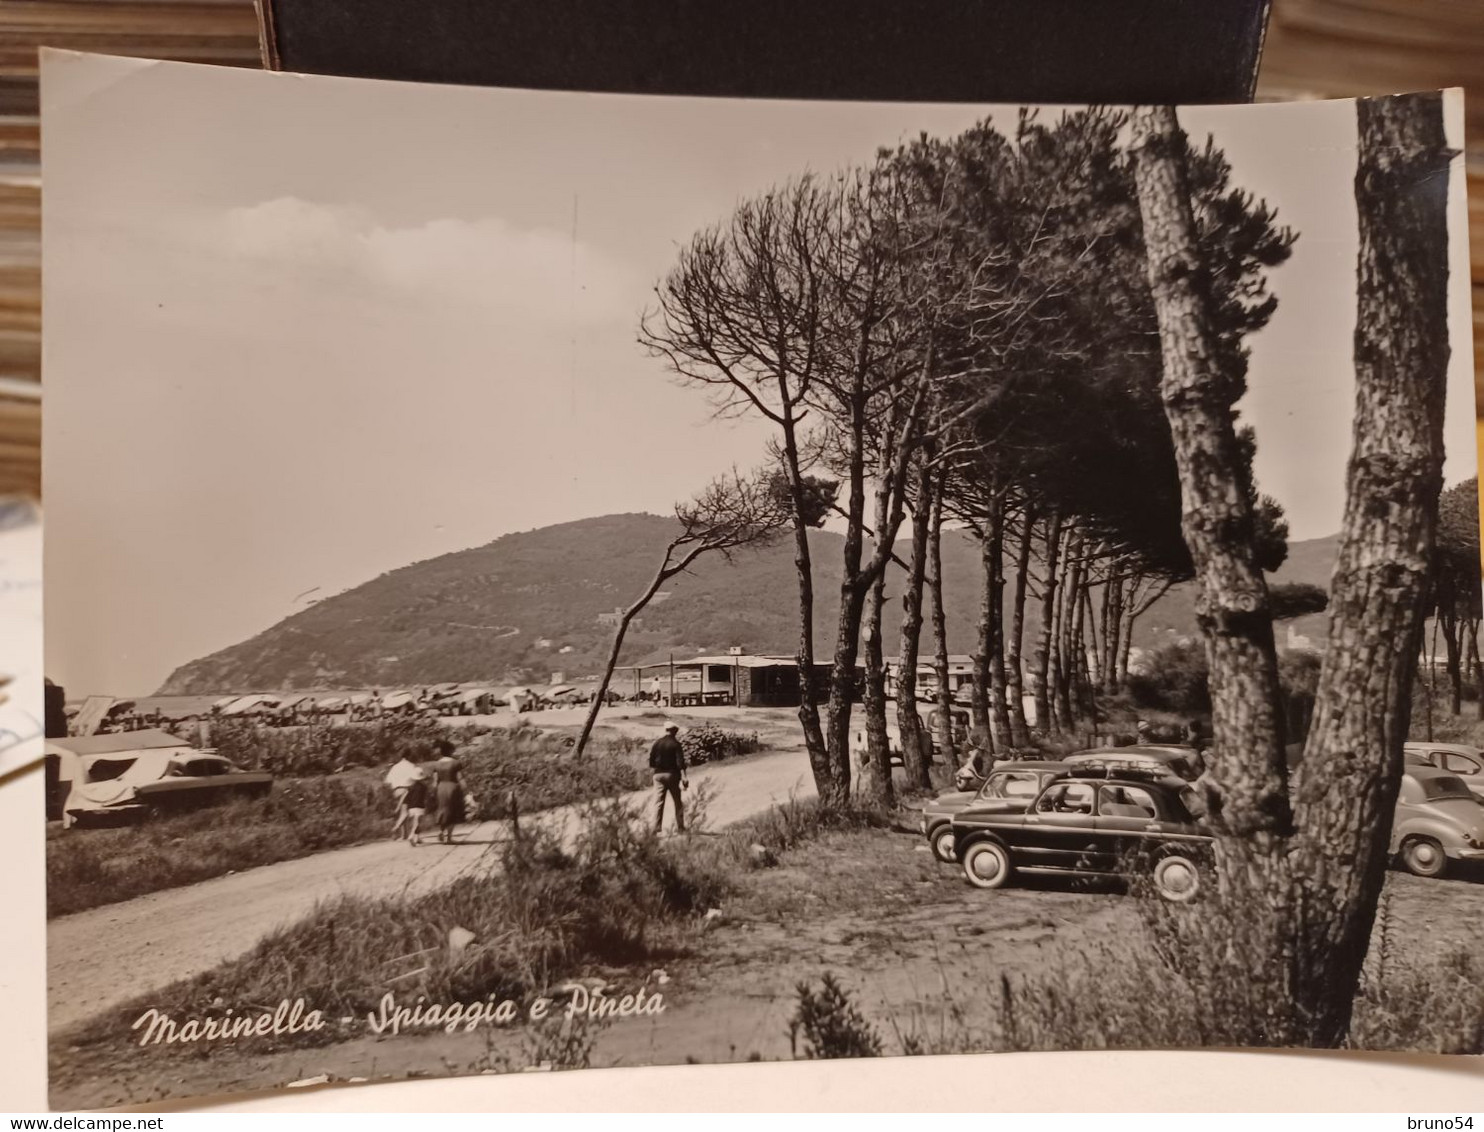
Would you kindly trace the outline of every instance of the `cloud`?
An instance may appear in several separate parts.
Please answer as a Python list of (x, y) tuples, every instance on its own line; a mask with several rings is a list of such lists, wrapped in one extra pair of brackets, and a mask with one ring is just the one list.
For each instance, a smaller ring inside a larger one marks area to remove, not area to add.
[(314, 279), (317, 284), (386, 290), (399, 302), (427, 302), (471, 308), (504, 322), (530, 319), (572, 327), (631, 321), (647, 295), (647, 279), (599, 248), (552, 229), (519, 229), (495, 217), (472, 220), (441, 218), (408, 227), (386, 227), (364, 208), (320, 205), (290, 196), (223, 213), (203, 237), (237, 261), (253, 261), (258, 267)]

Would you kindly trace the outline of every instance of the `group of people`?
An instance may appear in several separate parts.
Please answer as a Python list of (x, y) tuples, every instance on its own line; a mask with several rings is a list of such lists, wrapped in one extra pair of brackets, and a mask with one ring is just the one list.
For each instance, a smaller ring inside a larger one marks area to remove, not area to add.
[(396, 800), (396, 813), (390, 836), (394, 839), (404, 839), (414, 847), (421, 844), (423, 819), (431, 808), (438, 842), (452, 844), (454, 829), (467, 819), (467, 795), (461, 777), (462, 767), (454, 755), (455, 745), (445, 738), (435, 742), (433, 757), (427, 761), (405, 754), (391, 767), (384, 778)]

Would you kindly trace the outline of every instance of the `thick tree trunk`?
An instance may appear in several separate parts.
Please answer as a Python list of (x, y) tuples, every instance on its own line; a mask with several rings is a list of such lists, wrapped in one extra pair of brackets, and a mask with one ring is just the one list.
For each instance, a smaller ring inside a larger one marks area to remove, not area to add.
[(1467, 636), (1472, 678), (1474, 682), (1476, 701), (1476, 716), (1484, 720), (1484, 662), (1481, 662), (1478, 639), (1479, 629), (1479, 620), (1473, 620), (1469, 623)]
[(881, 635), (881, 624), (884, 599), (885, 573), (879, 575), (869, 589), (863, 619), (864, 650), (865, 654), (862, 710), (866, 741), (868, 790), (873, 800), (888, 807), (894, 804), (895, 798), (892, 777), (886, 711), (884, 656)]
[(808, 512), (797, 437), (791, 417), (784, 422), (783, 460), (791, 497), (795, 553), (794, 558), (798, 583), (800, 634), (796, 658), (800, 699), (798, 715), (817, 792), (821, 798), (842, 796), (848, 799), (848, 778), (842, 787), (835, 782), (818, 709), (818, 689), (815, 675), (814, 608), (811, 553), (805, 516)]
[[(941, 473), (933, 481), (933, 495), (928, 548), (929, 557), (928, 564), (933, 634), (933, 663), (940, 723), (934, 732), (934, 742), (951, 765), (961, 736), (956, 735), (952, 714), (954, 694), (950, 684), (949, 660), (942, 569), (941, 543), (944, 497), (946, 492), (945, 474)], [(922, 784), (930, 785), (930, 778)]]
[(1293, 1044), (1302, 1038), (1288, 1007), (1297, 993), (1292, 960), (1296, 929), (1285, 856), (1292, 827), (1285, 748), (1285, 722), (1266, 583), (1254, 552), (1254, 520), (1232, 408), (1239, 386), (1219, 369), (1217, 339), (1211, 320), (1209, 272), (1198, 247), (1185, 161), (1186, 142), (1171, 107), (1139, 107), (1132, 113), (1132, 144), (1149, 279), (1159, 329), (1162, 357), (1161, 399), (1171, 431), (1181, 489), (1183, 535), (1194, 564), (1197, 618), (1206, 644), (1214, 735), (1203, 785), (1209, 820), (1218, 835), (1218, 897), (1203, 914), (1232, 936), (1225, 948), (1203, 947), (1199, 956), (1171, 954), (1198, 986), (1241, 986), (1250, 1003), (1262, 1002), (1262, 1010), (1231, 1011), (1232, 1044)]
[(847, 524), (843, 540), (838, 622), (825, 724), (825, 737), (831, 775), (832, 796), (822, 799), (827, 808), (841, 808), (848, 805), (851, 774), (849, 742), (862, 616), (869, 583), (861, 579), (865, 504), (864, 443), (864, 422), (859, 411), (852, 422), (847, 508)]
[(1012, 746), (1019, 749), (1029, 747), (1029, 736), (1024, 706), (1025, 683), (1023, 658), (1024, 618), (1031, 548), (1034, 531), (1035, 511), (1028, 502), (1024, 506), (1017, 542), (1010, 626), (1006, 651), (1006, 687)]
[(910, 555), (902, 600), (903, 613), (898, 648), (899, 663), (896, 681), (896, 709), (905, 770), (911, 784), (922, 789), (930, 786), (928, 745), (920, 723), (920, 713), (917, 697), (917, 675), (923, 619), (923, 596), (929, 565), (935, 508), (934, 475), (925, 464), (919, 469), (916, 479), (916, 505), (912, 515)]
[(1051, 656), (1058, 585), (1058, 572), (1062, 525), (1060, 515), (1053, 511), (1048, 518), (1045, 539), (1046, 571), (1041, 593), (1040, 625), (1037, 647), (1034, 656), (1036, 727), (1044, 733), (1054, 730), (1051, 707)]
[(1451, 154), (1446, 147), (1440, 94), (1424, 94), (1358, 102), (1359, 162), (1355, 185), (1360, 234), (1356, 336), (1356, 409), (1340, 550), (1331, 586), (1327, 646), (1312, 724), (1295, 782), (1298, 843), (1294, 863), (1304, 924), (1296, 939), (1295, 1001), (1310, 1044), (1333, 1046), (1343, 1042), (1386, 868), (1391, 817), (1400, 781), (1417, 653), (1425, 618), (1425, 590), (1434, 548), (1437, 506), (1442, 479), (1444, 397), (1449, 356), (1447, 198)]
[(1207, 644), (1214, 737), (1211, 757), (1214, 816), (1234, 853), (1227, 860), (1277, 863), (1282, 840), (1291, 830), (1280, 691), (1266, 582), (1253, 554), (1254, 520), (1232, 410), (1236, 387), (1216, 365), (1216, 340), (1208, 307), (1209, 281), (1197, 244), (1184, 159), (1185, 142), (1172, 107), (1140, 107), (1133, 114), (1133, 145), (1149, 277), (1160, 332), (1163, 366), (1161, 395), (1171, 430), (1181, 483), (1183, 534), (1196, 568), (1196, 614)]
[(992, 518), (986, 518), (980, 531), (981, 565), (981, 588), (979, 616), (976, 631), (972, 679), (971, 715), (973, 727), (988, 737), (991, 733), (989, 698), (989, 643), (992, 630), (994, 606), (994, 571), (992, 561)]
[(1058, 608), (1058, 632), (1054, 666), (1055, 670), (1054, 707), (1060, 731), (1070, 732), (1074, 731), (1076, 721), (1071, 694), (1072, 685), (1077, 675), (1078, 660), (1075, 643), (1076, 622), (1080, 609), (1081, 590), (1084, 568), (1080, 557), (1081, 541), (1074, 532), (1068, 532), (1063, 552), (1069, 564)]
[(993, 504), (991, 542), (989, 547), (990, 567), (991, 606), (988, 638), (985, 643), (988, 651), (990, 720), (994, 751), (1003, 751), (1012, 745), (1011, 727), (1006, 701), (1007, 684), (1004, 651), (1004, 633), (1003, 598), (1005, 581), (1004, 572), (1004, 539), (1006, 503), (1003, 494)]

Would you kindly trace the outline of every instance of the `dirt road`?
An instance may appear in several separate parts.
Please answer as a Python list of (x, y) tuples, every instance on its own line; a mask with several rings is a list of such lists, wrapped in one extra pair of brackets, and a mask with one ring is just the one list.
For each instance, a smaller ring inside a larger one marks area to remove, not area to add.
[[(247, 951), (264, 936), (307, 915), (318, 902), (345, 894), (386, 897), (435, 889), (471, 869), (489, 868), (498, 857), (489, 850), (509, 833), (503, 822), (464, 827), (459, 845), (425, 844), (417, 850), (402, 842), (377, 842), (267, 866), (54, 919), (48, 928), (49, 1028), (54, 1033), (141, 993), (199, 973)], [(815, 792), (806, 757), (796, 748), (692, 770), (692, 794), (705, 783), (712, 794), (707, 821), (713, 829), (758, 813), (794, 794), (806, 798)], [(566, 823), (574, 812), (569, 808), (543, 814), (542, 822)]]

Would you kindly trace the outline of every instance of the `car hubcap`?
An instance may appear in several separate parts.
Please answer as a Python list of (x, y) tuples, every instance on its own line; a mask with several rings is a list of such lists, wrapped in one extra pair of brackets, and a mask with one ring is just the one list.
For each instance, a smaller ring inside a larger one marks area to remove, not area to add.
[(982, 852), (976, 855), (972, 866), (976, 876), (987, 881), (996, 879), (1002, 871), (1000, 862), (996, 854), (992, 852)]
[(940, 856), (946, 860), (952, 860), (954, 857), (954, 838), (950, 835), (941, 835), (938, 841), (938, 851)]
[(1174, 895), (1186, 895), (1193, 891), (1196, 886), (1197, 880), (1195, 875), (1188, 865), (1182, 863), (1173, 863), (1165, 868), (1162, 873), (1162, 882), (1164, 887)]
[(1413, 859), (1421, 868), (1433, 868), (1436, 864), (1438, 855), (1436, 849), (1428, 843), (1418, 843), (1413, 846)]

